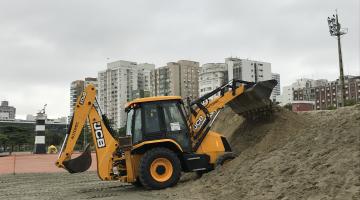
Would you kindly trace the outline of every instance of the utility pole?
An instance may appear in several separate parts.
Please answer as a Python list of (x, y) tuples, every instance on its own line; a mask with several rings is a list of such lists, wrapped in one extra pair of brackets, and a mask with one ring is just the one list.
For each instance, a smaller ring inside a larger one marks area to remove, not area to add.
[(329, 27), (329, 31), (331, 36), (335, 36), (337, 37), (338, 47), (339, 67), (340, 75), (339, 79), (340, 81), (341, 99), (341, 103), (340, 105), (338, 100), (338, 106), (345, 106), (345, 98), (346, 100), (345, 93), (345, 84), (343, 68), (343, 64), (341, 46), (341, 35), (343, 35), (347, 33), (347, 29), (341, 29), (341, 25), (340, 25), (338, 17), (337, 11), (336, 9), (336, 14), (331, 17), (332, 18), (329, 17), (327, 18)]

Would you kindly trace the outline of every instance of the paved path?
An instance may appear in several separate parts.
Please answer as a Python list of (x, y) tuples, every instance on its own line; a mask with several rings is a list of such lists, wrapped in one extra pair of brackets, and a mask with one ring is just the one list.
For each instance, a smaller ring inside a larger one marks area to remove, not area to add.
[[(16, 155), (0, 157), (0, 174), (26, 173), (32, 173), (53, 172), (64, 172), (65, 170), (61, 168), (55, 167), (55, 162), (57, 159), (58, 154), (14, 154)], [(92, 153), (92, 164), (89, 171), (96, 171), (96, 157), (95, 153)], [(75, 152), (72, 157), (74, 158), (81, 154)]]

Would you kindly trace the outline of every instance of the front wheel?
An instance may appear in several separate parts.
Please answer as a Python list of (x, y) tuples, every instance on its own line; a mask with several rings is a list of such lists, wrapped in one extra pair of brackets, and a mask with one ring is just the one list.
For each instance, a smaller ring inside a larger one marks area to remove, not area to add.
[(148, 189), (161, 189), (175, 185), (179, 180), (181, 173), (181, 166), (180, 161), (176, 154), (172, 151), (166, 148), (154, 148), (146, 152), (141, 159), (139, 169), (139, 178), (143, 186)]

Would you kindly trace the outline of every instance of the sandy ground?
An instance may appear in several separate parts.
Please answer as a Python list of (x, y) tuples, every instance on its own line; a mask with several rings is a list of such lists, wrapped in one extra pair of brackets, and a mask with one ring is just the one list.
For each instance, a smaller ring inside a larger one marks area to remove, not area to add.
[(130, 185), (112, 181), (110, 182), (100, 181), (95, 172), (88, 172), (79, 174), (59, 173), (32, 173), (12, 175), (0, 175), (0, 199), (3, 200), (23, 199), (30, 200), (61, 200), (65, 199), (69, 200), (76, 199), (106, 199), (110, 200), (115, 199), (119, 200), (120, 199), (134, 200), (141, 199), (147, 200), (148, 199), (154, 199), (154, 195), (151, 191), (147, 191)]
[[(196, 180), (170, 188), (166, 194), (157, 193), (173, 199), (272, 199), (285, 200), (296, 199), (319, 200), (337, 199), (342, 200), (360, 199), (360, 105), (330, 111), (317, 111), (301, 113), (295, 113), (283, 110), (276, 112), (272, 120), (260, 122), (246, 123), (235, 125), (233, 120), (223, 120), (232, 115), (231, 111), (227, 110), (222, 121), (220, 121), (217, 128), (225, 130), (234, 129), (234, 133), (227, 135), (238, 157), (226, 165), (211, 172)], [(233, 126), (238, 126), (235, 131)], [(239, 117), (238, 121), (243, 121)]]
[(68, 174), (68, 173), (0, 175), (0, 199), (123, 199), (133, 200), (139, 199), (265, 199), (290, 200), (294, 199), (321, 200), (335, 199), (344, 200), (351, 200), (360, 199), (360, 105), (330, 111), (319, 111), (300, 113), (295, 113), (279, 109), (270, 120), (259, 122), (247, 122), (227, 109), (220, 116), (213, 129), (225, 133), (238, 157), (226, 165), (206, 174), (202, 178), (198, 178), (192, 174), (185, 174), (177, 186), (158, 191), (148, 191), (118, 182), (108, 182), (100, 181), (94, 171), (80, 174)]

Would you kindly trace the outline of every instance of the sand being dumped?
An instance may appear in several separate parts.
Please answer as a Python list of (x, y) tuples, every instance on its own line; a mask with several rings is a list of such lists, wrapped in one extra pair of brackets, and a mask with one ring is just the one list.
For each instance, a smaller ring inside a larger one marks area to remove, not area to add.
[(295, 113), (281, 109), (275, 112), (271, 120), (259, 122), (247, 122), (227, 108), (219, 118), (213, 129), (225, 133), (238, 157), (224, 166), (204, 175), (198, 179), (191, 177), (174, 187), (158, 193), (174, 199), (277, 199), (281, 200), (290, 199), (360, 199), (360, 105), (329, 111), (318, 111), (299, 113)]

